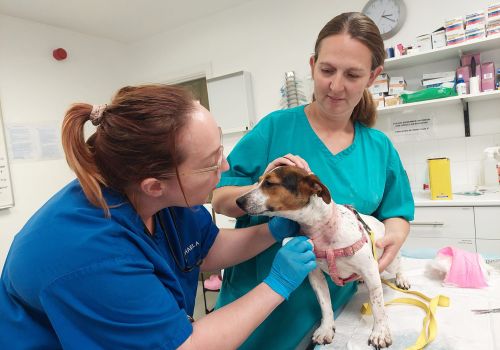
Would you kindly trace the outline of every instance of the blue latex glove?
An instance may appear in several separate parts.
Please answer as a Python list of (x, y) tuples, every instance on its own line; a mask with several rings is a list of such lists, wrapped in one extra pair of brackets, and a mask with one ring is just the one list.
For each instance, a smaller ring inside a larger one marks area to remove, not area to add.
[(271, 234), (277, 242), (281, 242), (286, 237), (294, 236), (299, 233), (300, 225), (294, 221), (281, 217), (274, 217), (268, 222), (268, 226)]
[(292, 292), (300, 285), (308, 274), (310, 272), (316, 268), (316, 258), (313, 252), (313, 247), (311, 243), (307, 241), (308, 237), (300, 236), (292, 239), (286, 244), (280, 248), (275, 257), (271, 269), (270, 274), (264, 279), (264, 283), (268, 284), (275, 292), (287, 299)]

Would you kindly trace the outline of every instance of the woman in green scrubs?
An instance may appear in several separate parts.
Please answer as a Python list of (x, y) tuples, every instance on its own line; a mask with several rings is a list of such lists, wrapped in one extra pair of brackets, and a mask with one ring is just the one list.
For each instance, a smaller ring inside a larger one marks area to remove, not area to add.
[[(362, 13), (344, 13), (329, 21), (318, 35), (310, 65), (314, 84), (314, 98), (312, 104), (274, 112), (265, 117), (240, 140), (228, 157), (231, 169), (223, 174), (212, 201), (215, 210), (225, 215), (238, 218), (236, 227), (254, 226), (269, 219), (264, 217), (249, 217), (236, 206), (235, 199), (253, 187), (263, 173), (279, 165), (295, 165), (311, 170), (327, 185), (336, 203), (353, 205), (360, 213), (374, 216), (385, 223), (386, 237), (376, 243), (386, 251), (379, 261), (381, 271), (390, 263), (404, 242), (409, 231), (409, 221), (413, 219), (414, 204), (407, 175), (396, 150), (386, 135), (372, 128), (376, 118), (376, 108), (367, 89), (382, 70), (385, 56), (384, 43), (375, 24)], [(315, 294), (307, 280), (258, 327), (240, 349), (294, 349), (301, 344), (322, 316)], [(254, 258), (226, 270), (216, 307), (221, 307), (245, 294), (266, 277), (279, 246), (275, 244)], [(333, 307), (337, 314), (357, 290), (356, 281), (339, 288), (328, 278)]]

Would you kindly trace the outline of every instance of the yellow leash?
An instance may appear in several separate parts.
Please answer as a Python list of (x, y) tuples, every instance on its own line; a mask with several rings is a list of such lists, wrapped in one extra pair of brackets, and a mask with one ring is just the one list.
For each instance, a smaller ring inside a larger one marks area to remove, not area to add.
[[(437, 322), (435, 314), (438, 306), (444, 307), (448, 307), (450, 302), (448, 297), (441, 295), (431, 298), (419, 292), (415, 291), (401, 289), (391, 282), (382, 279), (382, 282), (395, 290), (408, 294), (412, 294), (426, 301), (427, 303), (414, 298), (397, 298), (385, 303), (385, 305), (405, 304), (417, 306), (424, 310), (426, 314), (423, 321), (423, 326), (419, 336), (415, 344), (405, 350), (419, 350), (424, 348), (435, 339), (437, 332)], [(363, 303), (361, 310), (362, 315), (369, 315), (372, 313), (370, 305), (367, 303)], [(373, 231), (369, 230), (368, 231), (375, 259), (378, 261), (376, 254), (375, 244)]]

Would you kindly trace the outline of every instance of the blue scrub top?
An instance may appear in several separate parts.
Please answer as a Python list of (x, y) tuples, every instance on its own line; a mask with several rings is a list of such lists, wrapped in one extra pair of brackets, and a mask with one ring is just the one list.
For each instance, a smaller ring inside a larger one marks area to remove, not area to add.
[[(111, 218), (105, 218), (103, 211), (88, 202), (78, 181), (74, 180), (60, 191), (38, 210), (15, 237), (4, 266), (0, 286), (0, 349), (154, 349), (176, 349), (192, 334), (192, 327), (187, 316), (193, 314), (199, 271), (198, 266), (188, 273), (180, 271), (174, 261), (163, 231), (157, 221), (154, 236), (148, 233), (141, 219), (125, 197), (104, 188), (103, 193), (111, 209)], [(163, 211), (166, 233), (171, 239), (172, 248), (183, 268), (185, 260), (190, 268), (206, 256), (218, 233), (207, 210), (201, 206), (192, 208), (172, 208), (175, 218), (175, 227), (168, 209)], [(180, 243), (174, 237), (180, 237)]]
[[(339, 204), (350, 204), (363, 214), (372, 215), (381, 220), (394, 217), (402, 217), (409, 221), (413, 220), (414, 204), (408, 179), (397, 152), (386, 135), (377, 130), (366, 127), (359, 123), (354, 124), (354, 141), (349, 147), (337, 154), (332, 154), (311, 127), (304, 111), (304, 105), (292, 109), (276, 111), (265, 117), (249, 132), (240, 141), (229, 155), (230, 170), (224, 173), (218, 187), (251, 185), (256, 182), (270, 162), (288, 153), (298, 155), (307, 161), (311, 169), (330, 190), (333, 200)], [(302, 285), (263, 322), (240, 349), (293, 349), (309, 333), (311, 329), (321, 318), (321, 312), (315, 295), (307, 279)], [(240, 297), (260, 283), (268, 274), (275, 255), (280, 246), (277, 243), (256, 257), (234, 267), (225, 270), (222, 288), (217, 303), (218, 308)], [(339, 310), (348, 302), (356, 290), (356, 283), (350, 283), (341, 288), (327, 278), (334, 310)], [(237, 220), (236, 227), (246, 227), (266, 222), (269, 218), (244, 215)]]

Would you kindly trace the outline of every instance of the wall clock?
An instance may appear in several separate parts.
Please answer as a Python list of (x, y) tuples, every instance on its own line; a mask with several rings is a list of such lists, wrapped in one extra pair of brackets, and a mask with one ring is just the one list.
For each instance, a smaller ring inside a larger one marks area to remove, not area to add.
[(370, 0), (363, 8), (362, 12), (373, 20), (379, 29), (383, 39), (387, 39), (393, 36), (401, 29), (406, 17), (406, 7), (403, 0)]

